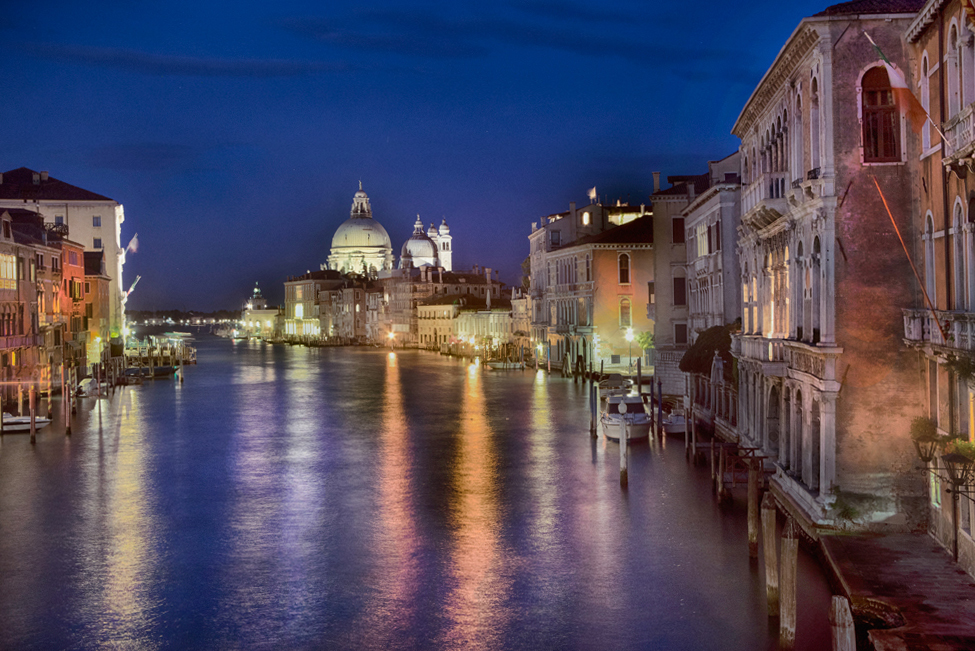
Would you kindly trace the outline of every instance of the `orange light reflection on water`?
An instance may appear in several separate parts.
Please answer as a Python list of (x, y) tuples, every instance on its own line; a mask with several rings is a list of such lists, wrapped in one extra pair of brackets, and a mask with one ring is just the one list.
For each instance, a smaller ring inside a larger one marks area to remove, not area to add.
[(410, 478), (411, 458), (409, 452), (409, 434), (405, 414), (402, 382), (396, 354), (391, 352), (387, 355), (384, 386), (383, 424), (377, 457), (379, 462), (377, 504), (379, 512), (375, 542), (381, 563), (376, 580), (376, 590), (364, 609), (370, 619), (362, 632), (364, 637), (363, 648), (387, 648), (396, 642), (396, 634), (408, 629), (416, 605), (422, 601), (422, 595), (417, 594), (417, 573), (416, 562), (418, 539), (411, 497)]
[(511, 579), (504, 574), (502, 551), (499, 541), (500, 518), (497, 456), (493, 441), (494, 434), (488, 421), (486, 400), (482, 390), (480, 369), (472, 364), (468, 372), (462, 397), (457, 459), (452, 484), (453, 502), (450, 521), (454, 531), (449, 570), (455, 585), (444, 604), (450, 621), (440, 648), (498, 648), (502, 641), (499, 636), (506, 626), (507, 614), (503, 605), (510, 589)]

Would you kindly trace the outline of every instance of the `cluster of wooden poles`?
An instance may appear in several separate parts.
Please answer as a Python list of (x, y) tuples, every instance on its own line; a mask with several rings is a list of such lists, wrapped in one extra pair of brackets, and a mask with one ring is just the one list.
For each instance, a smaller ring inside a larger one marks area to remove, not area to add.
[[(788, 515), (780, 537), (777, 532), (777, 504), (771, 492), (766, 491), (759, 507), (759, 497), (764, 458), (756, 455), (757, 448), (740, 448), (732, 444), (716, 443), (712, 437), (710, 444), (711, 473), (714, 491), (720, 500), (730, 497), (726, 485), (726, 475), (730, 474), (732, 486), (736, 485), (736, 474), (743, 462), (747, 472), (747, 521), (749, 556), (758, 559), (760, 529), (763, 549), (768, 616), (779, 621), (780, 649), (794, 648), (796, 637), (797, 607), (798, 551), (800, 528), (792, 516)], [(829, 615), (834, 651), (856, 651), (855, 628), (849, 601), (845, 596), (833, 595)], [(697, 456), (695, 452), (687, 455), (692, 460)], [(737, 448), (729, 454), (728, 446)]]

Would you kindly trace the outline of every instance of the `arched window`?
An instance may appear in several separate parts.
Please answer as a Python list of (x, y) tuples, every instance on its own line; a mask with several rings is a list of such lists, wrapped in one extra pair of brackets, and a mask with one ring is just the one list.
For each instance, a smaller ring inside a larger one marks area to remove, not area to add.
[(807, 307), (805, 304), (808, 282), (806, 276), (807, 271), (805, 262), (803, 258), (803, 245), (801, 241), (797, 244), (796, 273), (797, 280), (796, 287), (796, 339), (803, 340), (804, 336), (808, 334), (809, 330), (804, 327), (804, 317)]
[(928, 212), (926, 216), (925, 231), (923, 238), (925, 251), (925, 289), (931, 304), (936, 306), (937, 301), (935, 275), (934, 242), (934, 230), (932, 213)]
[(632, 325), (631, 316), (631, 306), (629, 298), (624, 297), (620, 299), (619, 308), (619, 323), (620, 327), (629, 327)]
[(947, 76), (948, 98), (948, 117), (950, 118), (957, 114), (961, 107), (961, 67), (958, 32), (957, 25), (952, 24), (948, 33), (947, 61), (948, 71)]
[(797, 95), (796, 99), (794, 117), (792, 156), (792, 177), (801, 181), (805, 178), (804, 161), (803, 136), (802, 107), (801, 96)]
[(590, 255), (586, 253), (585, 260), (585, 266), (586, 282), (590, 282), (592, 280), (591, 273), (591, 262)]
[(952, 260), (954, 287), (954, 309), (959, 310), (965, 309), (965, 298), (967, 294), (965, 285), (966, 275), (964, 271), (966, 261), (962, 230), (964, 222), (963, 207), (959, 200), (955, 205), (953, 217), (953, 253), (954, 259)]
[[(930, 85), (927, 54), (925, 53), (922, 59), (920, 87), (920, 102), (926, 113), (930, 113)], [(926, 120), (922, 128), (922, 147), (923, 151), (927, 151), (931, 146), (930, 121)]]
[(975, 195), (969, 201), (968, 205), (967, 220), (966, 225), (963, 231), (964, 244), (966, 253), (966, 273), (968, 292), (968, 301), (967, 305), (969, 310), (975, 309), (975, 213)]
[(820, 339), (821, 293), (822, 273), (821, 268), (821, 250), (820, 239), (816, 237), (813, 243), (813, 251), (810, 263), (810, 281), (811, 286), (810, 297), (809, 321), (812, 329), (812, 338), (811, 342), (814, 344), (818, 343)]
[(818, 80), (814, 78), (811, 83), (810, 114), (810, 161), (811, 169), (816, 169), (820, 167), (820, 102), (818, 90)]
[(630, 284), (630, 256), (625, 253), (619, 255), (618, 261), (619, 271), (619, 284)]
[(887, 73), (884, 68), (879, 66), (871, 69), (864, 76), (862, 81), (863, 123), (863, 140), (864, 162), (897, 162), (901, 159), (899, 141), (899, 115)]

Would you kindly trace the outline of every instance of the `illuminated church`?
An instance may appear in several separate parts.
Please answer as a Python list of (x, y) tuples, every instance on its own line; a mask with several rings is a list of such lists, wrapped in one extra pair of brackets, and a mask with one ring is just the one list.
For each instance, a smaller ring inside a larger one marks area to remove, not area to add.
[(382, 271), (393, 270), (394, 263), (391, 241), (384, 227), (373, 218), (372, 211), (368, 196), (363, 190), (360, 182), (359, 189), (354, 196), (350, 218), (340, 225), (333, 236), (330, 255), (325, 266), (329, 269), (347, 273), (355, 273), (375, 275)]
[[(394, 270), (394, 259), (390, 238), (385, 229), (373, 216), (369, 199), (360, 182), (359, 189), (354, 196), (350, 217), (338, 227), (332, 239), (331, 252), (323, 269), (335, 270), (344, 273), (357, 273), (375, 277)], [(452, 271), (452, 237), (445, 218), (438, 229), (432, 223), (426, 233), (418, 215), (413, 234), (402, 246), (399, 269), (407, 269), (425, 267), (440, 267), (447, 271)]]

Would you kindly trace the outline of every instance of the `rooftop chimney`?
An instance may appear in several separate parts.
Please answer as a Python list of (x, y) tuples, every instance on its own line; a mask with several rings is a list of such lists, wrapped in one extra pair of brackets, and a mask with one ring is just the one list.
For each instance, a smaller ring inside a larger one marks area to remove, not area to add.
[(32, 180), (34, 185), (39, 185), (40, 183), (40, 174), (35, 172), (32, 176)]
[(653, 177), (653, 181), (654, 193), (659, 192), (660, 188), (660, 171), (652, 173)]
[(48, 181), (49, 177), (49, 172), (47, 171), (41, 171), (40, 174), (40, 180), (43, 181)]

